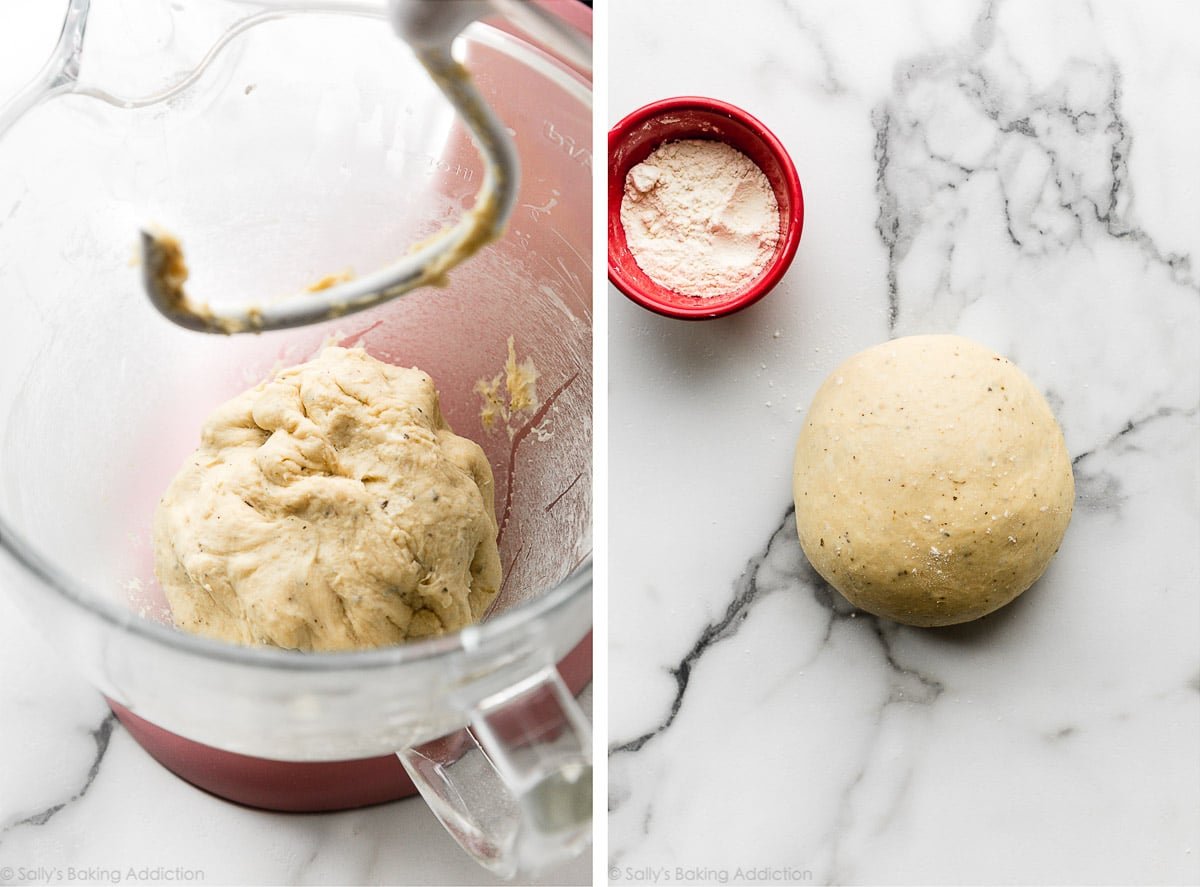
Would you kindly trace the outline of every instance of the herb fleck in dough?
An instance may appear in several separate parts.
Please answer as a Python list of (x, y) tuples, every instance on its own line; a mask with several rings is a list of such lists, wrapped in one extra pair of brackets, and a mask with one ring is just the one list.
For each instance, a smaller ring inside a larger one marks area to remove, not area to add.
[(173, 480), (157, 509), (154, 527), (156, 570), (178, 627), (195, 633), (240, 644), (266, 644), (294, 650), (339, 650), (380, 646), (457, 630), (479, 619), (497, 594), (500, 578), (492, 471), (479, 445), (454, 434), (443, 419), (433, 382), (427, 374), (377, 361), (360, 349), (328, 347), (318, 358), (287, 370), (219, 407), (207, 420), (199, 448)]
[(825, 381), (814, 398), (797, 443), (793, 480), (797, 525), (802, 547), (815, 569), (857, 607), (884, 617), (916, 626), (950, 625), (978, 618), (1011, 602), (1043, 573), (1059, 546), (1071, 517), (1074, 495), (1071, 465), (1061, 430), (1039, 390), (1013, 363), (965, 337), (941, 335), (906, 337), (875, 346), (849, 359)]

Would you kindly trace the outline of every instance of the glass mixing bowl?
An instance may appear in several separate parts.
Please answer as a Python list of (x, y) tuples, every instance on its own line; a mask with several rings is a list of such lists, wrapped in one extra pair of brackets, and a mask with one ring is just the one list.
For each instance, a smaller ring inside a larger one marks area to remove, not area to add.
[[(139, 227), (159, 222), (181, 238), (190, 260), (192, 292), (250, 299), (296, 291), (332, 272), (373, 270), (469, 209), (482, 175), (479, 158), (448, 103), (382, 18), (382, 3), (252, 3), (233, 0), (74, 0), (57, 50), (35, 83), (0, 111), (0, 279), (7, 344), (0, 359), (0, 579), (37, 625), (123, 713), (202, 748), (274, 762), (354, 762), (395, 755), (450, 831), (490, 868), (505, 874), (578, 852), (591, 835), (590, 729), (554, 665), (585, 646), (591, 623), (591, 95), (588, 81), (533, 44), (486, 24), (474, 24), (458, 41), (463, 60), (516, 141), (522, 168), (518, 206), (505, 236), (453, 271), (444, 288), (426, 288), (375, 309), (311, 328), (253, 336), (218, 337), (177, 329), (151, 309), (132, 263)], [(381, 359), (430, 372), (452, 428), (484, 446), (495, 474), (504, 586), (488, 620), (454, 635), (373, 651), (316, 654), (228, 645), (175, 630), (153, 574), (149, 524), (159, 496), (197, 442), (202, 421), (214, 407), (283, 366), (309, 359), (329, 340), (362, 346)], [(538, 409), (485, 429), (476, 384), (503, 371), (511, 337), (518, 360), (532, 359), (538, 372)]]

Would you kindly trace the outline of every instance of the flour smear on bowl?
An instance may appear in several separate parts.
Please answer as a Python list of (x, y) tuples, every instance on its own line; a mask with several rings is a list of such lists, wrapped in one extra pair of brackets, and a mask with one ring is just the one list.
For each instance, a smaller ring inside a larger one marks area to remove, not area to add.
[(773, 191), (761, 169), (746, 155), (723, 142), (706, 140), (681, 140), (663, 144), (630, 170), (626, 180), (620, 215), (629, 250), (639, 267), (657, 284), (682, 295), (709, 298), (732, 294), (756, 278), (769, 263), (779, 239), (779, 207)]

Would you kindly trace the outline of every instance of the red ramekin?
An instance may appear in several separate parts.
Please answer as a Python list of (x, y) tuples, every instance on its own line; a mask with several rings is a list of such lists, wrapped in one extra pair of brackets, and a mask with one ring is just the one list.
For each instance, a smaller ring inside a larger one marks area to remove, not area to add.
[[(734, 313), (761, 299), (779, 282), (794, 258), (803, 228), (804, 204), (800, 181), (791, 159), (776, 136), (757, 119), (733, 105), (710, 98), (687, 96), (661, 100), (640, 108), (621, 120), (609, 131), (608, 220), (608, 258), (609, 280), (627, 297), (645, 308), (665, 316), (690, 320), (710, 319)], [(780, 211), (780, 235), (774, 254), (759, 275), (731, 293), (713, 297), (685, 296), (658, 285), (643, 272), (630, 253), (620, 218), (620, 208), (628, 172), (662, 143), (685, 139), (719, 140), (744, 153), (762, 170), (774, 192)]]

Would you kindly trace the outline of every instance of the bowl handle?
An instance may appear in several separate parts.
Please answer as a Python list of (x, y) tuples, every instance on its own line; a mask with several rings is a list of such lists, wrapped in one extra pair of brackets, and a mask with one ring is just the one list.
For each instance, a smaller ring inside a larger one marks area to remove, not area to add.
[(531, 873), (574, 857), (590, 844), (592, 815), (591, 729), (588, 721), (553, 665), (548, 665), (518, 683), (483, 700), (470, 711), (470, 726), (462, 732), (398, 752), (399, 758), (432, 811), (460, 845), (483, 866), (505, 879), (519, 872)]
[(20, 92), (4, 101), (0, 95), (0, 138), (23, 116), (47, 98), (72, 89), (78, 75), (80, 54), (91, 0), (70, 0), (58, 40), (53, 51), (37, 74)]

